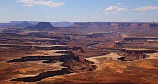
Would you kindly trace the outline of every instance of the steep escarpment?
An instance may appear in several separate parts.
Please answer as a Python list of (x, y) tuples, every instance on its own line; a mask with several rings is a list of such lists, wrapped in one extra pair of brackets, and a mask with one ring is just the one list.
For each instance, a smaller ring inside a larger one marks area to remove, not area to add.
[(13, 79), (10, 81), (18, 81), (29, 82), (33, 82), (40, 81), (45, 78), (50, 77), (57, 75), (62, 75), (72, 73), (67, 69), (69, 68), (62, 68), (61, 70), (51, 71), (44, 72), (39, 74), (39, 75), (32, 77), (27, 77), (23, 78)]
[(125, 49), (121, 49), (119, 55), (124, 57), (119, 58), (119, 60), (128, 61), (137, 60), (142, 59), (144, 59), (150, 56), (145, 54), (150, 53), (155, 53), (158, 51), (151, 49), (137, 49), (123, 48)]

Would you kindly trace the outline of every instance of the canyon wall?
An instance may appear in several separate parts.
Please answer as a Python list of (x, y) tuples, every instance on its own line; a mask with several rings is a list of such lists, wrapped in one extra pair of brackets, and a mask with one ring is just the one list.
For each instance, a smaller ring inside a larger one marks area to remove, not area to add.
[(147, 28), (158, 27), (158, 23), (154, 23), (144, 22), (76, 22), (70, 27), (77, 27), (86, 28), (90, 28), (91, 27), (92, 28), (97, 27), (95, 28), (102, 27), (104, 28), (105, 27), (126, 27), (141, 28)]

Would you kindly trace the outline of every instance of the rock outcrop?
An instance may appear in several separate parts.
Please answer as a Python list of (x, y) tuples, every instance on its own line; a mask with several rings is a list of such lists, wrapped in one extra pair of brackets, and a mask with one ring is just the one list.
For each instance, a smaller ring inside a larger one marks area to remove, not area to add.
[(119, 60), (127, 61), (131, 60), (135, 60), (144, 59), (150, 56), (146, 55), (146, 53), (153, 53), (158, 52), (156, 50), (148, 49), (130, 49), (126, 48), (128, 49), (121, 49), (119, 55), (124, 57), (119, 58)]

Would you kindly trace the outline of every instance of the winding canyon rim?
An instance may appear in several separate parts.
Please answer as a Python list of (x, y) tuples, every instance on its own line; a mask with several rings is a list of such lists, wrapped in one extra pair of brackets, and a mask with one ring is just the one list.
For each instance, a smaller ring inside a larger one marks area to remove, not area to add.
[[(154, 37), (148, 33), (148, 37), (140, 35), (136, 38), (135, 33), (131, 33), (126, 32), (118, 27), (119, 28), (113, 28), (113, 26), (109, 26), (108, 28), (104, 25), (99, 25), (97, 24), (104, 24), (98, 22), (91, 24), (91, 22), (79, 22), (80, 28), (73, 26), (77, 24), (75, 23), (70, 27), (57, 27), (57, 29), (42, 30), (34, 29), (28, 29), (28, 27), (21, 28), (6, 28), (2, 29), (0, 35), (1, 35), (0, 39), (1, 67), (1, 84), (10, 83), (42, 83), (40, 84), (47, 83), (113, 83), (110, 81), (114, 81), (114, 83), (148, 83), (149, 81), (156, 84), (156, 81), (150, 81), (155, 79), (157, 72), (157, 50), (157, 37)], [(128, 31), (151, 31), (152, 28), (133, 28), (133, 26), (129, 26)], [(42, 27), (48, 27), (49, 22), (44, 22)], [(95, 30), (91, 26), (98, 25)], [(155, 77), (149, 79), (148, 76)], [(155, 27), (154, 31), (158, 31)], [(112, 22), (108, 24), (114, 24)], [(15, 32), (18, 29), (19, 32)], [(133, 76), (136, 79), (132, 79)], [(36, 25), (41, 24), (40, 22)], [(128, 24), (133, 24), (132, 22)], [(145, 24), (150, 24), (149, 22)], [(105, 26), (103, 29), (102, 26)], [(126, 37), (123, 36), (126, 34)]]
[(158, 84), (158, 19), (155, 17), (158, 17), (158, 1), (156, 0), (145, 1), (139, 0), (131, 0), (133, 1), (125, 0), (90, 0), (92, 1), (84, 0), (2, 0), (0, 3), (0, 84), (81, 84), (95, 84), (99, 83), (104, 84)]

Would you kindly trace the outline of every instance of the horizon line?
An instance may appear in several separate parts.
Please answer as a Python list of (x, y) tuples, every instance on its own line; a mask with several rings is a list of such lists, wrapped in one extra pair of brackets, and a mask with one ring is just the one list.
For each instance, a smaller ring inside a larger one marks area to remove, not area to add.
[(89, 22), (117, 22), (115, 23), (123, 22), (127, 22), (140, 23), (138, 22), (143, 23), (158, 23), (157, 21), (34, 21), (20, 20), (16, 20), (18, 21), (14, 20), (12, 21), (0, 22), (0, 23), (4, 23), (17, 22), (26, 22), (24, 21), (31, 22), (74, 22), (72, 23), (79, 22), (86, 22), (84, 23)]

